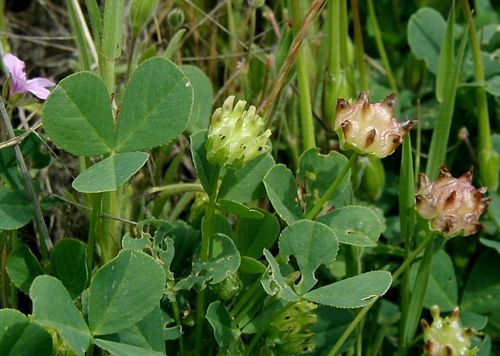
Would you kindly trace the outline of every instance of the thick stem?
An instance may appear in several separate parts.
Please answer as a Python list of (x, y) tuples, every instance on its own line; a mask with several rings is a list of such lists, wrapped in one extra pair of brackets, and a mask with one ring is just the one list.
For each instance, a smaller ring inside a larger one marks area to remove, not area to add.
[[(204, 217), (202, 225), (202, 238), (200, 254), (200, 259), (204, 262), (208, 261), (210, 254), (210, 250), (212, 238), (215, 232), (215, 210), (218, 192), (218, 179), (214, 179), (214, 185), (211, 190), (209, 201), (205, 217)], [(217, 166), (217, 171), (214, 175), (218, 177), (221, 169)]]
[(327, 37), (330, 41), (330, 46), (328, 68), (328, 77), (326, 78), (323, 110), (325, 114), (327, 123), (332, 127), (334, 122), (336, 102), (339, 95), (340, 84), (342, 74), (341, 71), (341, 54), (340, 15), (340, 0), (331, 0), (328, 5), (328, 9), (327, 14), (328, 18)]
[(322, 209), (325, 203), (330, 199), (331, 199), (336, 190), (350, 169), (357, 160), (359, 153), (353, 153), (347, 163), (342, 170), (328, 188), (326, 192), (322, 195), (313, 208), (306, 214), (305, 219), (314, 219)]
[(404, 330), (403, 343), (402, 348), (404, 352), (409, 345), (410, 345), (418, 327), (422, 310), (431, 270), (432, 259), (433, 255), (433, 247), (432, 240), (434, 235), (430, 233), (431, 238), (428, 244), (426, 245), (424, 254), (420, 264), (415, 283), (415, 286), (411, 298), (405, 325), (403, 326)]
[(385, 68), (387, 77), (392, 91), (397, 92), (398, 90), (395, 78), (382, 40), (382, 35), (378, 23), (373, 3), (373, 0), (368, 0), (369, 19), (372, 25), (374, 33), (377, 48), (380, 56)]
[[(301, 119), (301, 123), (303, 134), (303, 151), (316, 147), (314, 131), (314, 120), (312, 112), (311, 96), (309, 84), (309, 76), (308, 67), (306, 63), (303, 45), (298, 50), (296, 66), (299, 95)], [(291, 0), (291, 9), (293, 25), (293, 29), (295, 36), (300, 31), (302, 20), (300, 5), (300, 0)]]
[[(484, 87), (480, 86), (476, 88), (476, 96), (479, 139), (479, 160), (480, 174), (483, 184), (485, 184), (493, 191), (497, 190), (499, 183), (498, 173), (499, 173), (500, 158), (498, 154), (493, 151), (493, 147), (488, 110), (487, 95)], [(477, 82), (483, 83), (485, 79), (484, 69), (482, 61), (480, 45), (476, 31), (475, 25), (470, 6), (467, 0), (462, 0), (463, 13), (469, 24), (469, 36), (471, 45), (474, 67), (474, 77)]]
[[(405, 258), (407, 260), (413, 246), (413, 234), (416, 214), (415, 205), (414, 179), (410, 137), (409, 135), (404, 139), (400, 173), (399, 198), (399, 208), (401, 232), (401, 236), (404, 241), (405, 251)], [(408, 268), (403, 275), (400, 290), (401, 314), (401, 325), (405, 324), (409, 307), (410, 295), (410, 279)], [(404, 328), (400, 328), (399, 336), (399, 345), (403, 345)]]
[[(101, 252), (101, 259), (103, 263), (109, 262), (116, 254), (116, 248), (117, 244), (116, 240), (118, 222), (116, 220), (106, 219), (100, 219), (99, 226), (98, 242)], [(103, 192), (102, 196), (101, 213), (107, 214), (111, 216), (118, 216), (119, 212), (117, 192)]]
[(93, 269), (94, 251), (97, 238), (99, 234), (100, 217), (102, 209), (102, 199), (103, 193), (97, 193), (91, 196), (92, 206), (92, 211), (89, 230), (88, 236), (87, 247), (87, 265), (88, 269), (89, 281)]
[(368, 77), (366, 65), (364, 57), (365, 57), (361, 21), (359, 13), (359, 0), (351, 0), (352, 11), (354, 32), (355, 45), (356, 53), (357, 63), (361, 86), (361, 90), (365, 91), (368, 90)]
[[(202, 238), (200, 250), (200, 260), (203, 262), (207, 262), (210, 257), (212, 239), (215, 232), (215, 210), (218, 192), (218, 179), (220, 172), (220, 167), (217, 165), (215, 176), (217, 177), (214, 181), (214, 185), (211, 190), (207, 211), (202, 223)], [(197, 303), (196, 328), (195, 335), (195, 355), (201, 355), (203, 332), (203, 326), (205, 319), (206, 289), (205, 289), (198, 292)]]
[(101, 75), (105, 83), (108, 90), (108, 94), (110, 95), (114, 92), (115, 82), (115, 60), (121, 53), (123, 29), (124, 25), (124, 18), (125, 0), (114, 0), (105, 2), (102, 42), (101, 53), (102, 63), (100, 63)]

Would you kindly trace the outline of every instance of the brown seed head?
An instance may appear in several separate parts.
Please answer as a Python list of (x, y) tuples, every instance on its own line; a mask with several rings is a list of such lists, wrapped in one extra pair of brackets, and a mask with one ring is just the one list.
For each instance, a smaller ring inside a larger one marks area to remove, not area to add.
[(416, 204), (417, 210), (422, 217), (429, 220), (430, 230), (441, 232), (446, 237), (452, 237), (462, 234), (466, 236), (476, 233), (480, 228), (479, 219), (488, 206), (489, 200), (482, 195), (486, 192), (485, 188), (476, 189), (472, 184), (472, 172), (468, 172), (458, 178), (454, 178), (444, 165), (440, 170), (439, 176), (435, 182), (431, 182), (425, 174), (419, 174), (419, 187), (416, 197)]

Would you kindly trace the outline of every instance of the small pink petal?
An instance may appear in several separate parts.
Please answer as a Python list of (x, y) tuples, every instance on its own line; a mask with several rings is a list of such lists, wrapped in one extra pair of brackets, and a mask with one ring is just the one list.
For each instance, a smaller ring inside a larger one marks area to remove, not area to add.
[(9, 53), (3, 56), (3, 62), (6, 67), (13, 78), (17, 78), (21, 80), (26, 80), (25, 65), (25, 63), (21, 60), (15, 56)]
[(3, 56), (3, 62), (5, 66), (10, 74), (12, 83), (11, 84), (11, 91), (13, 94), (24, 91), (23, 90), (24, 85), (25, 87), (26, 81), (25, 64), (22, 60), (9, 53)]
[(24, 91), (28, 91), (30, 92), (37, 97), (43, 100), (47, 98), (49, 96), (50, 92), (46, 87), (51, 87), (55, 85), (56, 84), (46, 78), (42, 78), (38, 77), (40, 78), (34, 78), (27, 81), (23, 89)]

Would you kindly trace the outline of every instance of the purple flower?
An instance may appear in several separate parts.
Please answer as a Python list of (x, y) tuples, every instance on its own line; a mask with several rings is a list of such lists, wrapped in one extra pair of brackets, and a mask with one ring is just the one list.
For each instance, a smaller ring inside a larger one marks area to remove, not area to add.
[(3, 56), (3, 62), (11, 77), (11, 82), (10, 91), (11, 95), (18, 93), (22, 93), (29, 92), (41, 99), (45, 99), (49, 96), (50, 92), (47, 88), (56, 85), (53, 82), (45, 78), (38, 77), (31, 79), (27, 79), (25, 69), (25, 63), (15, 56), (9, 53)]

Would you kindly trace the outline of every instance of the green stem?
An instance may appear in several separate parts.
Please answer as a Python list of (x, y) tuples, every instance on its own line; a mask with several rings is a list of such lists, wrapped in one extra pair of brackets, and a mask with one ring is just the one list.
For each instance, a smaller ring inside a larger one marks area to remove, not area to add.
[[(15, 157), (23, 178), (26, 190), (31, 201), (34, 210), (36, 225), (41, 236), (38, 240), (38, 243), (42, 257), (42, 265), (45, 266), (48, 264), (48, 251), (52, 244), (47, 226), (45, 222), (41, 208), (33, 186), (33, 183), (28, 169), (20, 148), (17, 144), (14, 147)], [(0, 95), (0, 114), (4, 123), (9, 139), (15, 139), (16, 136), (8, 114), (7, 113), (4, 102), (2, 97)]]
[(90, 344), (86, 352), (86, 356), (93, 356), (94, 354), (94, 348), (95, 348), (94, 344), (91, 338), (90, 343)]
[[(10, 300), (9, 298), (10, 304), (9, 302), (11, 308), (17, 309), (18, 307), (18, 290), (14, 284), (10, 282)], [(14, 251), (19, 247), (20, 243), (18, 235), (18, 230), (12, 230), (10, 236), (11, 239), (10, 248), (11, 251)]]
[(127, 81), (130, 76), (131, 76), (134, 59), (134, 54), (137, 42), (137, 38), (134, 34), (131, 39), (131, 43), (130, 47), (129, 52), (127, 63), (127, 76), (126, 74)]
[[(115, 237), (115, 229), (117, 225), (116, 221), (109, 219), (99, 219), (99, 227), (98, 242), (100, 249), (102, 262), (105, 263), (109, 262), (115, 255), (115, 245), (114, 241)], [(102, 195), (102, 200), (101, 209), (102, 213), (112, 216), (118, 216), (117, 201), (116, 192), (104, 192)]]
[(359, 0), (351, 0), (352, 14), (353, 20), (354, 34), (357, 63), (360, 80), (361, 90), (365, 91), (368, 90), (368, 77), (366, 65), (364, 57), (365, 57), (361, 21), (359, 13)]
[(359, 153), (354, 152), (349, 159), (349, 160), (342, 170), (328, 188), (326, 192), (322, 195), (313, 208), (306, 214), (305, 219), (314, 219), (322, 209), (325, 203), (330, 199), (331, 199), (336, 190), (350, 169), (357, 160), (359, 156)]
[(258, 289), (260, 288), (261, 282), (261, 277), (259, 276), (245, 292), (237, 301), (233, 307), (230, 313), (233, 318), (237, 318), (236, 317), (240, 311), (248, 302), (253, 296)]
[(179, 199), (170, 213), (167, 220), (170, 221), (175, 221), (183, 211), (187, 208), (191, 201), (195, 196), (195, 192), (187, 192)]
[[(177, 325), (182, 329), (182, 325), (180, 316), (180, 312), (176, 296), (174, 294), (172, 297), (172, 306), (174, 317), (175, 320)], [(181, 331), (179, 339), (179, 352), (180, 356), (184, 356), (184, 343), (183, 334)]]
[(363, 332), (364, 318), (360, 323), (357, 328), (358, 328), (357, 336), (356, 341), (356, 346), (355, 353), (356, 351), (356, 356), (362, 356), (363, 354)]
[(432, 246), (431, 240), (432, 241), (434, 236), (430, 233), (424, 240), (408, 257), (392, 275), (393, 284), (405, 270), (406, 271), (409, 266), (428, 245)]
[(360, 258), (361, 254), (361, 248), (357, 246), (345, 245), (345, 249), (346, 271), (346, 276), (349, 277), (355, 276), (361, 273), (361, 262)]
[(78, 48), (80, 53), (81, 69), (87, 71), (91, 70), (92, 59), (97, 62), (97, 52), (85, 20), (85, 18), (80, 7), (78, 0), (67, 0), (67, 6), (71, 27), (75, 38), (75, 42)]
[(87, 249), (87, 265), (89, 274), (89, 281), (93, 269), (94, 251), (97, 238), (99, 234), (100, 217), (102, 209), (102, 201), (103, 193), (96, 193), (91, 196), (90, 199), (92, 203), (92, 211), (89, 230), (88, 234)]
[[(399, 208), (401, 232), (401, 236), (404, 241), (405, 251), (405, 258), (407, 260), (413, 246), (413, 235), (416, 215), (415, 204), (414, 179), (410, 137), (408, 134), (403, 143), (403, 148), (400, 173), (399, 198)], [(403, 275), (400, 289), (401, 311), (401, 325), (404, 325), (406, 320), (409, 306), (410, 296), (410, 279), (408, 268)], [(402, 326), (399, 331), (399, 344), (401, 347), (404, 333)]]
[(266, 324), (261, 326), (258, 332), (253, 338), (245, 352), (244, 356), (252, 355), (252, 352), (255, 347), (258, 343), (261, 337), (267, 330), (273, 322), (283, 315), (287, 311), (296, 304), (294, 303), (296, 302), (288, 302), (283, 308), (279, 310), (275, 313), (273, 315)]
[[(476, 88), (476, 96), (478, 123), (479, 141), (479, 159), (480, 175), (483, 183), (487, 185), (490, 190), (496, 191), (499, 184), (499, 172), (500, 158), (497, 153), (493, 151), (493, 146), (488, 109), (487, 96), (485, 89), (482, 85)], [(475, 25), (470, 6), (467, 0), (462, 0), (462, 4), (464, 16), (469, 24), (469, 36), (471, 45), (474, 67), (474, 77), (476, 82), (483, 83), (485, 79), (484, 69), (481, 54), (480, 45), (476, 31)]]
[(376, 300), (372, 303), (367, 305), (360, 310), (357, 314), (353, 321), (352, 321), (344, 332), (334, 345), (328, 354), (328, 356), (332, 356), (336, 355), (347, 339), (354, 330), (358, 325), (364, 318), (371, 307), (375, 304)]
[(101, 42), (102, 30), (102, 19), (100, 11), (96, 0), (85, 0), (85, 3), (94, 35), (94, 40), (97, 52), (100, 53)]
[(1, 302), (2, 300), (1, 308), (8, 308), (8, 289), (9, 281), (6, 268), (7, 266), (7, 261), (9, 253), (8, 242), (5, 231), (0, 231), (1, 236), (3, 241), (2, 247), (1, 268)]
[(399, 91), (398, 90), (395, 78), (383, 44), (381, 32), (378, 23), (373, 3), (373, 0), (368, 0), (369, 19), (371, 23), (375, 38), (377, 48), (382, 61), (386, 71), (387, 78), (389, 82), (391, 89), (395, 92)]
[(256, 9), (253, 5), (250, 8), (251, 13), (250, 14), (250, 34), (249, 38), (248, 45), (245, 62), (248, 67), (247, 68), (247, 76), (249, 72), (249, 68), (252, 55), (252, 45), (255, 39), (256, 14)]
[[(202, 225), (202, 240), (200, 254), (200, 259), (204, 262), (208, 261), (209, 257), (212, 238), (215, 232), (215, 210), (218, 192), (218, 178), (214, 180), (214, 185), (211, 190), (209, 201), (205, 217), (204, 217)], [(219, 177), (220, 171), (220, 167), (217, 166), (214, 176)]]
[[(283, 125), (283, 131), (289, 148), (291, 161), (289, 167), (293, 169), (293, 168), (298, 169), (300, 160), (300, 149), (298, 143), (299, 122), (298, 117), (297, 102), (296, 98), (295, 98), (289, 108), (286, 109), (289, 115), (285, 115), (282, 119)], [(276, 146), (276, 153), (275, 157), (277, 156), (278, 148)], [(291, 118), (290, 123), (287, 117)]]
[(149, 194), (153, 193), (160, 192), (162, 196), (166, 196), (180, 194), (188, 192), (204, 192), (202, 185), (198, 183), (176, 183), (174, 184), (170, 184), (158, 187), (154, 187), (150, 188), (145, 192)]
[[(205, 216), (202, 223), (202, 238), (200, 250), (200, 260), (203, 262), (207, 262), (210, 257), (212, 238), (215, 232), (215, 210), (218, 192), (218, 179), (220, 172), (220, 167), (216, 166), (216, 171), (214, 174), (215, 177), (213, 186), (211, 188), (208, 205)], [(195, 355), (201, 355), (203, 332), (203, 326), (205, 318), (206, 289), (205, 289), (198, 292), (197, 303), (196, 328), (195, 335)]]
[(115, 60), (121, 53), (123, 29), (124, 25), (124, 18), (125, 0), (105, 1), (104, 15), (102, 45), (100, 49), (103, 62), (101, 64), (101, 75), (105, 83), (108, 90), (108, 94), (110, 95), (114, 92), (115, 82)]
[(326, 1), (327, 0), (313, 0), (307, 12), (302, 25), (297, 34), (295, 35), (287, 57), (280, 69), (276, 80), (270, 93), (259, 106), (257, 110), (259, 112), (264, 110), (263, 117), (269, 117), (269, 113), (274, 111), (274, 107), (280, 94), (281, 90), (287, 82), (288, 75), (296, 59), (303, 41), (307, 33), (320, 14)]
[(333, 127), (337, 99), (339, 95), (340, 83), (342, 79), (341, 66), (341, 44), (340, 25), (341, 21), (340, 8), (340, 0), (331, 0), (328, 5), (327, 14), (327, 37), (331, 39), (329, 60), (328, 67), (328, 75), (326, 79), (324, 99), (324, 108), (325, 118), (331, 127)]
[(5, 14), (5, 0), (0, 0), (0, 30), (2, 34), (0, 38), (0, 43), (2, 56), (5, 52), (6, 53), (10, 52), (10, 49), (7, 37), (7, 27), (5, 19), (6, 19)]
[(251, 289), (245, 297), (241, 299), (247, 299), (242, 301), (242, 304), (238, 313), (235, 318), (236, 322), (239, 324), (243, 319), (261, 298), (264, 293), (264, 291), (261, 285), (261, 276), (259, 276), (256, 281), (252, 284)]
[[(328, 355), (336, 355), (345, 342), (357, 326), (363, 319), (367, 313), (375, 303), (378, 298), (370, 304), (364, 306), (356, 316), (354, 320), (350, 323), (348, 327), (334, 345), (330, 351)], [(407, 269), (419, 254), (430, 244), (433, 238), (433, 235), (428, 235), (424, 241), (417, 247), (413, 253), (408, 256), (408, 257), (392, 275), (392, 280), (393, 284), (398, 279), (401, 274), (407, 270)]]
[(421, 164), (421, 160), (422, 134), (422, 129), (421, 110), (420, 99), (417, 99), (416, 112), (416, 120), (417, 118), (416, 127), (416, 142), (415, 153), (414, 176), (414, 181), (418, 181), (418, 175), (420, 171)]
[(431, 268), (433, 253), (433, 246), (432, 241), (434, 236), (431, 232), (429, 243), (426, 245), (424, 254), (420, 264), (415, 283), (415, 287), (411, 298), (405, 325), (403, 326), (404, 330), (403, 343), (402, 350), (406, 352), (406, 348), (410, 345), (418, 327), (423, 306), (425, 296), (427, 289)]
[[(299, 95), (300, 105), (301, 121), (303, 133), (303, 151), (316, 147), (314, 131), (314, 120), (312, 112), (311, 94), (310, 92), (308, 67), (305, 60), (304, 47), (303, 49), (304, 43), (298, 50), (296, 66)], [(302, 21), (300, 2), (299, 0), (291, 0), (291, 10), (294, 34), (297, 35), (301, 27)]]

